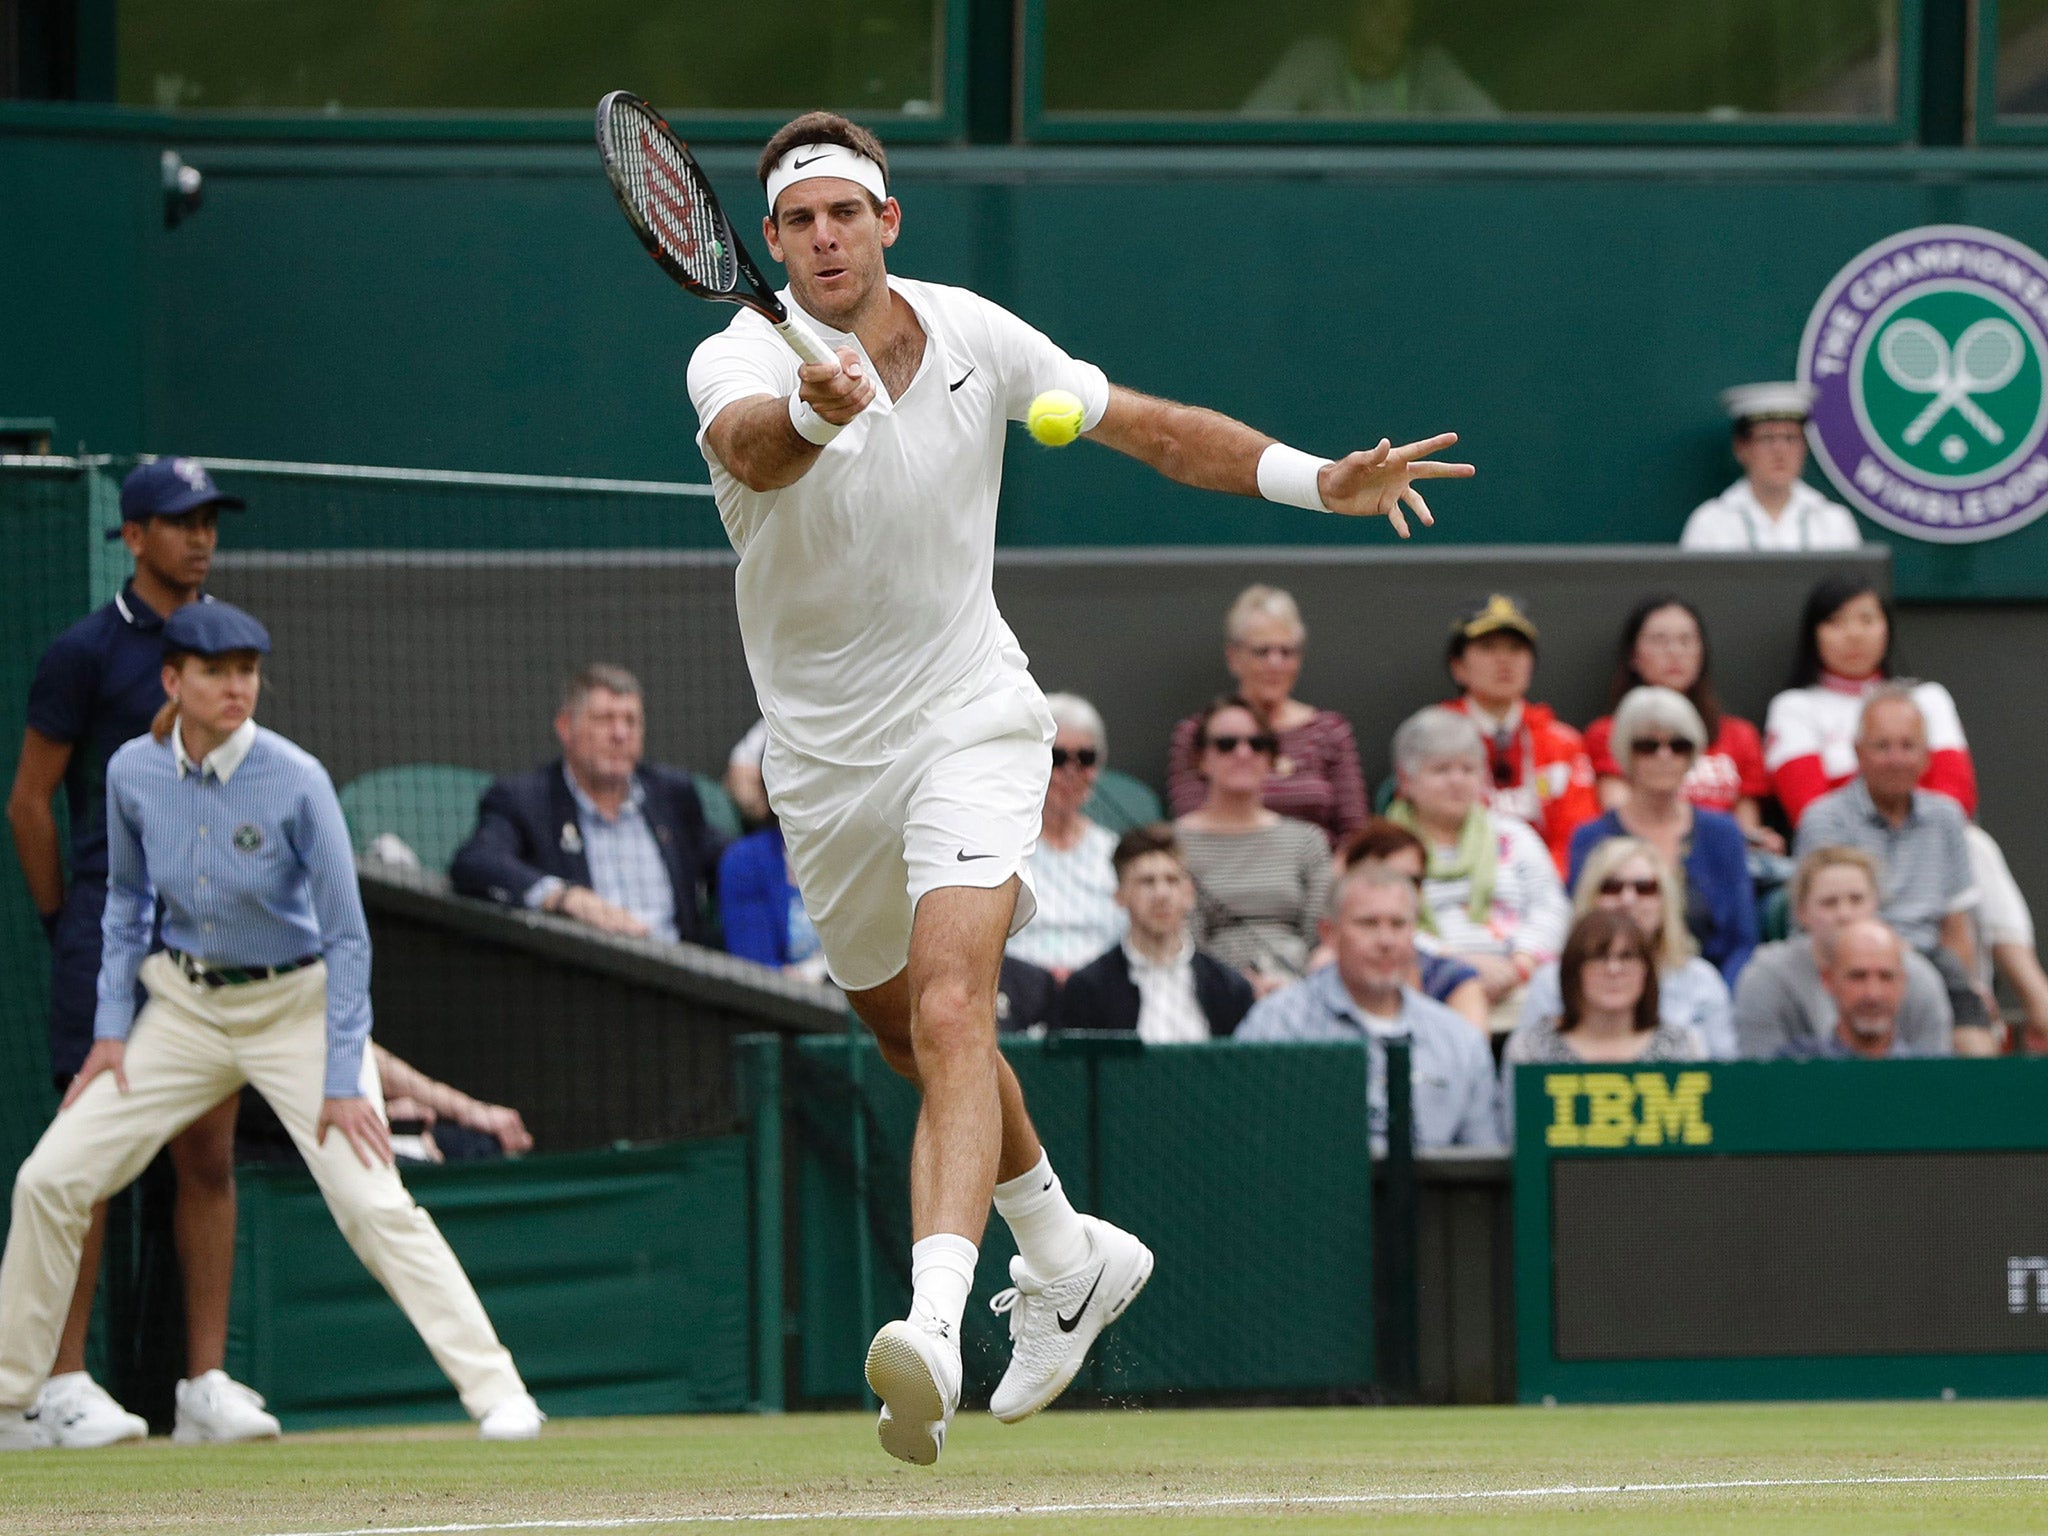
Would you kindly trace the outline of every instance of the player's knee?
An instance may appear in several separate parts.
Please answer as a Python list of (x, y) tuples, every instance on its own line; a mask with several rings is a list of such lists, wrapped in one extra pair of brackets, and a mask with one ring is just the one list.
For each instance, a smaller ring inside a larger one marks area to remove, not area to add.
[(912, 1039), (919, 1059), (934, 1051), (946, 1054), (982, 1052), (993, 1048), (995, 1029), (993, 1001), (972, 987), (950, 983), (942, 983), (925, 988), (917, 1000), (912, 1021)]

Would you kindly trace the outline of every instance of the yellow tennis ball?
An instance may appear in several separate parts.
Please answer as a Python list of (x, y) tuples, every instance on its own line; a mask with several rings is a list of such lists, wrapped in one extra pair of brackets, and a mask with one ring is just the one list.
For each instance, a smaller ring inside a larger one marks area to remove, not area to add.
[(1036, 440), (1047, 446), (1059, 447), (1073, 442), (1082, 429), (1084, 414), (1083, 402), (1069, 391), (1055, 389), (1042, 392), (1033, 399), (1027, 411), (1027, 427)]

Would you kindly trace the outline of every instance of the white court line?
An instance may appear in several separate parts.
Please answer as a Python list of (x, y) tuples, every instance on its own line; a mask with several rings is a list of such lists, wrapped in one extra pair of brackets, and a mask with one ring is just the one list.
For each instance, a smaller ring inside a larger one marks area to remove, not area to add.
[(829, 1521), (977, 1519), (1049, 1515), (1126, 1514), (1254, 1508), (1331, 1507), (1440, 1502), (1474, 1502), (1592, 1496), (1813, 1488), (2048, 1483), (2048, 1473), (2014, 1473), (1729, 1480), (1607, 1485), (1557, 1485), (1528, 1488), (1374, 1492), (1353, 1494), (1220, 1496), (1201, 1498), (985, 1506), (677, 1514), (397, 1526), (372, 1526), (314, 1532), (274, 1533), (278, 1536), (465, 1536), (469, 1533), (528, 1531), (605, 1531), (664, 1525), (740, 1525)]

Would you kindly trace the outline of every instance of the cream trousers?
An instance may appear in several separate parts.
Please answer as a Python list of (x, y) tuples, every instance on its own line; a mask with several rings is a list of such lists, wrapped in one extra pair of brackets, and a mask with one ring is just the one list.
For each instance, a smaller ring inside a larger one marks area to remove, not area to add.
[[(27, 1407), (38, 1392), (54, 1359), (93, 1205), (130, 1183), (168, 1140), (245, 1082), (260, 1091), (293, 1137), (345, 1239), (414, 1325), (474, 1418), (526, 1389), (465, 1273), (430, 1217), (415, 1204), (392, 1166), (366, 1168), (339, 1130), (315, 1142), (324, 1081), (326, 970), (323, 963), (265, 981), (208, 989), (191, 982), (160, 952), (141, 968), (150, 999), (137, 1018), (125, 1054), (126, 1095), (108, 1072), (97, 1076), (70, 1109), (60, 1112), (16, 1175), (4, 1261), (0, 1259), (0, 1409)], [(363, 1090), (381, 1108), (381, 1089), (366, 1056)]]

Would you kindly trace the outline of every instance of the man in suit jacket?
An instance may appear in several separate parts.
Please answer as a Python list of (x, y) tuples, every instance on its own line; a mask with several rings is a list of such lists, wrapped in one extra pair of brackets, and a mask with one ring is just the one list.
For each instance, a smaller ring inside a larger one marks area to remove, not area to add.
[(1118, 882), (1115, 901), (1129, 913), (1129, 931), (1121, 943), (1069, 976), (1061, 992), (1055, 1020), (1061, 1029), (1132, 1030), (1150, 1044), (1200, 1040), (1231, 1035), (1254, 1001), (1251, 986), (1240, 972), (1195, 949), (1186, 924), (1195, 903), (1194, 884), (1172, 826), (1160, 823), (1126, 832), (1112, 854)]
[(477, 828), (455, 857), (449, 874), (457, 892), (567, 916), (609, 933), (669, 941), (711, 942), (706, 893), (721, 851), (688, 774), (643, 762), (644, 714), (640, 684), (624, 667), (592, 663), (573, 677), (554, 723), (564, 757), (528, 773), (495, 781), (481, 799)]

